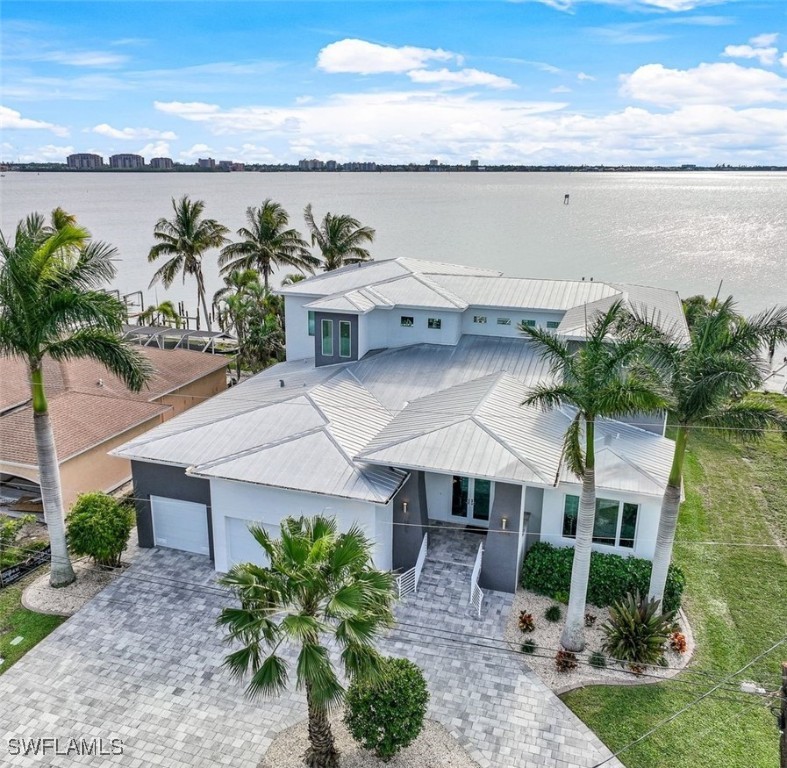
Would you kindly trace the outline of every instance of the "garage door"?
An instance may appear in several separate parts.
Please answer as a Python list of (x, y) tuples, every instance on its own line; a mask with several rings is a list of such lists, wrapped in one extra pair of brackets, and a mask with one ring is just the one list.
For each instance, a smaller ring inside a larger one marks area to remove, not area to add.
[(206, 505), (173, 499), (151, 496), (151, 505), (154, 535), (154, 543), (159, 546), (205, 555), (210, 555), (208, 531), (207, 512)]
[[(241, 563), (249, 562), (262, 566), (268, 566), (268, 557), (249, 531), (248, 527), (253, 522), (243, 519), (227, 517), (226, 522), (227, 559), (228, 567)], [(280, 534), (280, 526), (276, 524), (256, 523), (266, 530), (271, 537), (278, 538)]]

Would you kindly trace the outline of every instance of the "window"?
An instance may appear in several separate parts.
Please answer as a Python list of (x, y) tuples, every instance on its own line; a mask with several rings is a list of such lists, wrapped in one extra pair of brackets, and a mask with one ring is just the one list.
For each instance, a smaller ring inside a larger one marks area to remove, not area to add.
[(437, 330), (441, 329), (441, 322), (442, 322), (440, 318), (428, 318), (427, 323), (428, 329), (437, 329)]
[(411, 316), (400, 316), (400, 325), (403, 327), (413, 327), (414, 323), (414, 318)]
[(553, 330), (558, 328), (560, 324), (559, 321), (547, 321), (546, 326), (549, 329), (553, 329)]
[(315, 336), (315, 313), (312, 311), (308, 311), (308, 336)]
[(324, 319), (321, 322), (321, 351), (323, 356), (329, 357), (333, 357), (333, 321)]
[(498, 317), (497, 319), (497, 323), (498, 325), (509, 326), (511, 325), (511, 318), (507, 317)]
[(339, 326), (340, 333), (339, 338), (340, 343), (339, 356), (342, 357), (347, 358), (351, 357), (351, 323), (348, 321), (340, 321)]
[(536, 327), (536, 321), (531, 319), (524, 319), (521, 324), (527, 327)]
[[(596, 511), (593, 535), (593, 542), (609, 546), (633, 549), (634, 545), (638, 512), (638, 505), (626, 502), (604, 499), (596, 499)], [(575, 538), (579, 508), (579, 496), (569, 494), (565, 496), (563, 527), (562, 532), (564, 537)]]
[(474, 316), (473, 319), (473, 323), (478, 324), (486, 324), (487, 322), (487, 317), (485, 316)]

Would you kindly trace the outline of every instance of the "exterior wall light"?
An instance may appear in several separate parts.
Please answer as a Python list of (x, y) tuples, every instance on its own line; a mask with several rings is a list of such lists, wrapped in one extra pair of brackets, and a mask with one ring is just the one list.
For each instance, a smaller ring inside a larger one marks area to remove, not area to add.
[(507, 530), (508, 522), (508, 517), (504, 516), (501, 519), (501, 528), (503, 531)]
[(409, 516), (408, 515), (408, 508), (409, 506), (407, 501), (403, 501), (402, 504), (402, 512), (405, 517)]

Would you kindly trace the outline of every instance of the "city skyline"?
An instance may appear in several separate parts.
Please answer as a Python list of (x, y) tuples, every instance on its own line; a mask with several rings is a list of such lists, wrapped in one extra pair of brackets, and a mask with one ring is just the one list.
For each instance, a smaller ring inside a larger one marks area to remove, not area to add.
[(350, 162), (467, 164), (576, 165), (787, 164), (787, 36), (784, 32), (787, 8), (777, 0), (562, 0), (380, 3), (54, 2), (21, 3), (11, 0), (2, 9), (3, 93), (0, 105), (0, 159), (7, 162), (63, 162), (73, 153), (134, 154), (190, 163), (207, 156), (249, 164), (296, 163), (303, 158)]

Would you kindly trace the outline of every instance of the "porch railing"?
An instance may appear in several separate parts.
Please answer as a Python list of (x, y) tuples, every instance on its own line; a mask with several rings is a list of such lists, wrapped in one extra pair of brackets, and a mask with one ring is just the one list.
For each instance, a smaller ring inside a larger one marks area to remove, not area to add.
[(426, 557), (428, 545), (428, 534), (424, 533), (419, 553), (415, 566), (399, 575), (396, 580), (399, 599), (412, 592), (417, 593), (417, 589)]
[(478, 586), (478, 581), (480, 576), (483, 554), (483, 542), (479, 545), (471, 578), (469, 603), (476, 611), (480, 618), (481, 609), (484, 594), (482, 589)]

